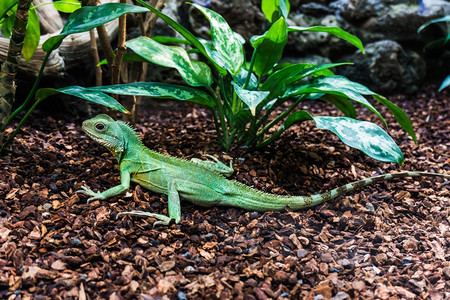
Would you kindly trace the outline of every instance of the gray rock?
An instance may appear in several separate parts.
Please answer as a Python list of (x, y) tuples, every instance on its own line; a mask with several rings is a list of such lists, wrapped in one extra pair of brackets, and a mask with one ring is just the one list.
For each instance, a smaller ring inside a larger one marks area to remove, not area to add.
[(423, 59), (415, 52), (408, 50), (404, 50), (400, 44), (391, 40), (384, 40), (366, 45), (365, 49), (367, 54), (363, 55), (359, 50), (352, 56), (343, 58), (342, 61), (354, 62), (354, 66), (343, 66), (338, 68), (338, 73), (365, 85), (374, 91), (382, 93), (388, 93), (396, 91), (404, 93), (411, 93), (417, 90), (418, 86), (422, 81), (425, 75), (426, 69), (426, 65)]
[[(256, 34), (260, 34), (265, 30), (263, 25), (266, 21), (265, 17), (261, 11), (260, 3), (255, 0), (234, 0), (230, 1), (212, 0), (210, 2), (210, 8), (224, 17), (225, 19), (233, 30), (241, 35), (248, 41), (250, 37)], [(203, 16), (195, 9), (189, 8), (189, 19), (191, 27), (197, 34), (206, 39), (209, 39), (206, 33), (209, 32), (209, 24)]]

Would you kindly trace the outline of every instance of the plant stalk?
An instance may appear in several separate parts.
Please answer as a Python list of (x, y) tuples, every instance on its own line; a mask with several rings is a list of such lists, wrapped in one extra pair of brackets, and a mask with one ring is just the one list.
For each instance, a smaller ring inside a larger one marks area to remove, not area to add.
[(276, 124), (283, 119), (292, 112), (304, 98), (304, 96), (301, 96), (285, 111), (279, 115), (260, 130), (256, 135), (256, 137), (260, 137), (268, 130)]
[(99, 57), (97, 44), (95, 34), (95, 29), (93, 29), (89, 31), (90, 36), (90, 40), (91, 52), (94, 62), (95, 74), (96, 82), (96, 86), (101, 86), (102, 84), (102, 71), (101, 66), (98, 65), (100, 61)]
[[(257, 49), (253, 49), (255, 50), (253, 51), (250, 63), (250, 65), (247, 76), (242, 88), (245, 89), (246, 89), (249, 83), (253, 69), (255, 59), (257, 51)], [(258, 85), (259, 87), (259, 84)]]
[[(125, 46), (126, 38), (126, 15), (119, 16), (119, 24), (118, 41), (117, 50), (111, 65), (111, 85), (120, 84), (120, 76), (122, 60), (123, 56), (126, 52), (126, 44)], [(120, 3), (126, 4), (126, 0), (120, 0)]]
[(15, 91), (16, 93), (15, 79), (19, 64), (18, 59), (22, 50), (26, 32), (26, 28), (28, 21), (28, 12), (32, 0), (19, 0), (15, 16), (12, 34), (10, 40), (8, 52), (5, 62), (1, 65), (0, 80), (0, 144), (3, 140), (4, 136), (4, 131), (9, 121), (13, 102), (15, 101)]
[(225, 145), (229, 143), (228, 139), (229, 139), (227, 124), (225, 120), (225, 115), (222, 103), (215, 93), (213, 89), (209, 86), (207, 87), (207, 91), (208, 90), (215, 100), (216, 106), (217, 106), (218, 114), (222, 131), (223, 140)]
[(7, 125), (12, 121), (12, 119), (26, 107), (33, 97), (37, 89), (45, 67), (50, 55), (53, 50), (49, 50), (51, 51), (47, 52), (44, 58), (40, 68), (39, 72), (31, 89), (26, 99), (23, 104), (14, 111), (9, 117)]

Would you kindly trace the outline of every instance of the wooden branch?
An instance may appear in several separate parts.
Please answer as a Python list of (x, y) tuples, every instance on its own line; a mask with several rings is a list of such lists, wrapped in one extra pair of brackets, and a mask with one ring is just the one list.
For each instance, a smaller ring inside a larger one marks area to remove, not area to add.
[(101, 86), (102, 84), (102, 70), (101, 66), (98, 65), (100, 61), (99, 57), (98, 50), (95, 33), (95, 29), (89, 30), (90, 38), (91, 51), (92, 55), (94, 64), (96, 81), (96, 86)]
[[(145, 24), (145, 35), (150, 37), (152, 34), (153, 28), (156, 21), (158, 17), (154, 13), (150, 13), (147, 18)], [(165, 6), (165, 0), (152, 0), (150, 3), (150, 5), (161, 11)]]
[[(112, 75), (111, 82), (113, 84), (119, 84), (120, 82), (120, 70), (122, 62), (123, 55), (126, 53), (126, 44), (125, 46), (126, 38), (126, 15), (122, 15), (119, 19), (119, 25), (118, 42), (117, 51), (112, 64), (111, 67), (111, 77)], [(120, 0), (120, 3), (126, 3), (126, 0)]]
[(4, 130), (8, 121), (11, 111), (12, 105), (15, 99), (15, 90), (16, 92), (15, 79), (19, 65), (18, 60), (22, 50), (26, 32), (26, 28), (28, 20), (28, 11), (32, 0), (19, 0), (14, 22), (13, 29), (9, 45), (9, 49), (6, 60), (1, 66), (0, 79), (0, 143), (2, 143), (4, 134)]

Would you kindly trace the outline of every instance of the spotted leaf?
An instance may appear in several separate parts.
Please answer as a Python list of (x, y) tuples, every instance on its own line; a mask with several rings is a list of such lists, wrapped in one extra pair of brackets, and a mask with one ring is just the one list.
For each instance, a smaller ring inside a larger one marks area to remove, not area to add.
[(362, 121), (347, 117), (312, 116), (306, 111), (298, 111), (289, 116), (282, 127), (281, 132), (294, 124), (308, 120), (313, 120), (318, 128), (329, 130), (336, 134), (342, 142), (354, 148), (361, 150), (370, 157), (380, 161), (387, 162), (403, 163), (404, 159), (402, 152), (393, 140), (384, 130), (374, 123)]
[(146, 8), (134, 5), (118, 3), (108, 3), (97, 6), (84, 6), (71, 13), (61, 33), (50, 38), (45, 41), (42, 47), (44, 51), (48, 52), (57, 48), (65, 37), (71, 34), (85, 32), (95, 28), (101, 25), (109, 22), (121, 16), (126, 13), (144, 13), (150, 11)]
[(255, 116), (257, 106), (271, 93), (267, 91), (253, 91), (241, 88), (239, 85), (233, 82), (234, 83), (232, 83), (239, 98), (248, 106), (250, 110), (252, 115)]
[(244, 54), (243, 45), (239, 38), (233, 32), (224, 18), (217, 13), (211, 10), (196, 4), (191, 4), (196, 8), (202, 12), (210, 22), (212, 39), (212, 42), (215, 49), (220, 54), (226, 65), (226, 69), (234, 76), (238, 75), (244, 62)]
[(39, 89), (36, 93), (36, 98), (41, 101), (53, 95), (60, 93), (78, 97), (88, 101), (108, 107), (119, 111), (125, 113), (129, 113), (120, 103), (110, 96), (98, 91), (90, 91), (83, 87), (77, 86), (68, 86), (70, 87), (59, 88), (61, 89), (45, 88)]
[(215, 106), (214, 100), (207, 93), (193, 88), (182, 86), (162, 83), (154, 82), (133, 82), (135, 83), (120, 84), (116, 85), (91, 87), (85, 89), (88, 91), (100, 92), (123, 95), (131, 95), (155, 98), (172, 99), (192, 102), (207, 106), (211, 108)]
[(207, 64), (191, 59), (188, 54), (183, 48), (175, 46), (167, 46), (159, 43), (147, 37), (140, 37), (126, 42), (126, 46), (140, 56), (148, 61), (158, 65), (177, 69), (184, 81), (191, 86), (210, 86), (213, 81), (211, 71)]

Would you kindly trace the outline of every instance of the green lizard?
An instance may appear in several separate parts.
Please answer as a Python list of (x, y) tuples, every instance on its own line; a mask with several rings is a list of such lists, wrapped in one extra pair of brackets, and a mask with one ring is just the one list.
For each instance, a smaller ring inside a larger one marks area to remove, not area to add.
[(373, 183), (394, 178), (425, 176), (434, 176), (449, 179), (450, 175), (422, 172), (403, 172), (381, 175), (353, 182), (324, 193), (310, 196), (285, 196), (263, 193), (241, 183), (225, 179), (234, 172), (230, 163), (229, 167), (210, 156), (215, 162), (198, 160), (189, 161), (161, 154), (145, 147), (140, 138), (133, 128), (120, 121), (115, 121), (107, 115), (102, 114), (83, 122), (83, 130), (94, 140), (104, 146), (115, 156), (120, 166), (121, 183), (103, 192), (94, 192), (84, 185), (79, 192), (89, 196), (88, 202), (97, 199), (106, 199), (122, 193), (129, 189), (131, 180), (151, 191), (168, 195), (168, 208), (169, 216), (141, 211), (122, 212), (117, 216), (126, 214), (136, 216), (152, 217), (157, 219), (154, 225), (162, 224), (167, 226), (172, 218), (178, 224), (181, 219), (180, 197), (200, 206), (211, 207), (220, 205), (237, 207), (249, 210), (261, 211), (282, 210), (287, 206), (294, 210), (311, 207)]

